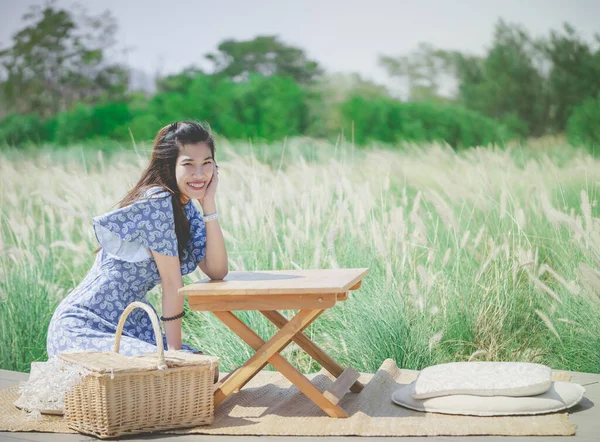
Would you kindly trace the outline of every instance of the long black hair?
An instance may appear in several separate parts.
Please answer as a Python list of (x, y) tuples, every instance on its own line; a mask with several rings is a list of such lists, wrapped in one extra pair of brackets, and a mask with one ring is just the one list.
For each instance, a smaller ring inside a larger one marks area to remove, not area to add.
[[(159, 186), (171, 193), (179, 256), (182, 261), (184, 252), (190, 239), (190, 226), (184, 211), (180, 192), (177, 184), (175, 171), (176, 161), (182, 147), (189, 144), (206, 143), (209, 147), (214, 160), (215, 154), (215, 147), (214, 138), (208, 125), (194, 121), (183, 121), (172, 123), (160, 129), (155, 138), (150, 162), (137, 183), (125, 196), (119, 203), (119, 208), (127, 206), (134, 202), (150, 188)], [(94, 252), (96, 253), (102, 248), (100, 247)]]

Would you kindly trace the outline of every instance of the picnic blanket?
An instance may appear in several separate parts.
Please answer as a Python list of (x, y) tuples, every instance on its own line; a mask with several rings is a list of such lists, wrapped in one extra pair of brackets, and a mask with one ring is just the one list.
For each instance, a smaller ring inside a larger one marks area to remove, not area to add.
[[(414, 370), (399, 369), (393, 360), (387, 358), (375, 374), (361, 374), (359, 380), (366, 386), (361, 393), (348, 393), (339, 404), (350, 414), (348, 419), (332, 419), (327, 416), (278, 372), (262, 371), (240, 391), (227, 398), (215, 411), (215, 420), (211, 426), (165, 431), (169, 434), (253, 435), (304, 436), (382, 436), (501, 435), (508, 436), (551, 435), (574, 435), (578, 426), (569, 422), (567, 411), (541, 415), (484, 417), (418, 412), (395, 405), (391, 400), (391, 395), (394, 390), (415, 380), (419, 372)], [(0, 391), (0, 431), (30, 431), (64, 433), (73, 433), (61, 416), (44, 416), (42, 420), (29, 420), (26, 413), (16, 408), (13, 403), (18, 397), (18, 385)], [(321, 391), (325, 391), (333, 382), (333, 377), (323, 369), (320, 373), (307, 375)], [(570, 381), (570, 373), (562, 371), (553, 371), (553, 381)]]

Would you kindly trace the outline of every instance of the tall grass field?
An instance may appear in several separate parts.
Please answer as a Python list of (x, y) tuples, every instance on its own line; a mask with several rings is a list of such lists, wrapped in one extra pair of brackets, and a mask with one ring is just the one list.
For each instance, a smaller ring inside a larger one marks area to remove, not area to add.
[[(457, 152), (442, 144), (390, 146), (372, 145), (361, 150), (343, 142), (335, 144), (298, 138), (271, 145), (220, 142), (215, 156), (220, 167), (217, 203), (231, 270), (370, 268), (370, 273), (348, 300), (325, 312), (305, 333), (340, 363), (368, 373), (377, 370), (384, 359), (393, 358), (401, 368), (416, 369), (451, 361), (521, 361), (542, 363), (558, 369), (600, 373), (600, 160), (557, 140), (521, 146), (475, 148)], [(59, 302), (80, 283), (94, 262), (97, 244), (90, 218), (113, 209), (128, 189), (134, 185), (150, 157), (151, 145), (137, 145), (132, 148), (100, 149), (91, 144), (66, 148), (45, 147), (29, 151), (5, 149), (0, 152), (0, 368), (27, 372), (32, 361), (44, 361), (48, 322)], [(221, 371), (228, 371), (245, 362), (254, 351), (209, 313), (188, 312), (183, 321), (184, 341), (222, 359)], [(239, 312), (240, 318), (266, 339), (276, 330), (259, 312)], [(316, 371), (320, 366), (293, 344), (283, 354), (302, 372)], [(147, 296), (160, 312), (160, 285)], [(186, 285), (205, 277), (199, 269), (184, 278)]]

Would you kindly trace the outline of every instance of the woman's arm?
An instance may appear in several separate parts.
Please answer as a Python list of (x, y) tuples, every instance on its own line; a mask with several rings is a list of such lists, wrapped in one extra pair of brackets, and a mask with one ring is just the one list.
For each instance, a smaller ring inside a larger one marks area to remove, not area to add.
[[(151, 250), (151, 252), (155, 260), (161, 278), (162, 290), (162, 312), (163, 317), (170, 317), (178, 315), (183, 311), (184, 303), (184, 297), (178, 294), (179, 288), (183, 287), (183, 282), (178, 256), (168, 256), (157, 253)], [(169, 321), (163, 321), (168, 347), (171, 350), (180, 350), (182, 345), (181, 330), (182, 318)]]
[[(207, 240), (206, 243), (206, 255), (204, 259), (200, 261), (199, 266), (203, 273), (207, 275), (210, 279), (217, 280), (223, 279), (228, 274), (228, 259), (223, 234), (217, 218), (216, 220), (205, 222)], [(210, 200), (201, 202), (204, 213), (208, 215), (216, 212), (216, 205), (214, 200)]]

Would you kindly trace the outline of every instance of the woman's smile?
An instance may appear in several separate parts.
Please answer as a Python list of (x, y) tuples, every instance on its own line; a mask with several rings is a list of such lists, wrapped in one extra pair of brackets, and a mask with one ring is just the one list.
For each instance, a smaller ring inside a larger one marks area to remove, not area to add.
[(189, 182), (187, 183), (189, 188), (190, 188), (194, 191), (201, 191), (205, 189), (205, 181), (195, 181), (193, 182)]

